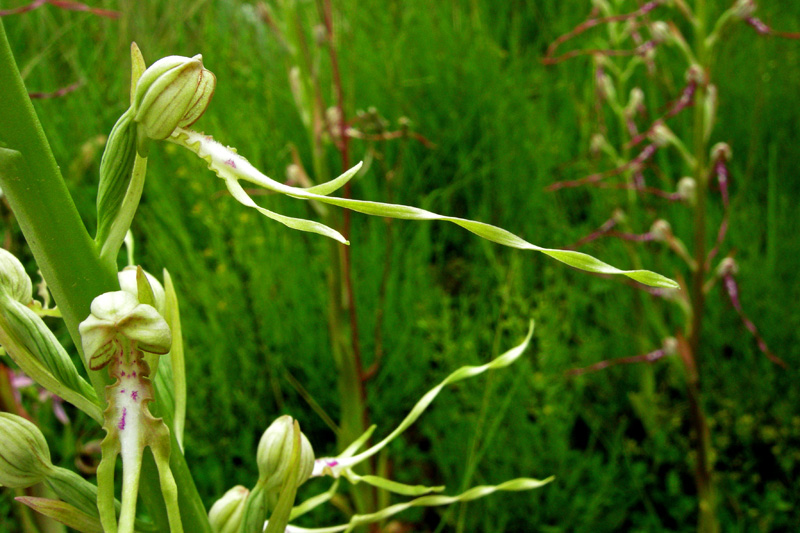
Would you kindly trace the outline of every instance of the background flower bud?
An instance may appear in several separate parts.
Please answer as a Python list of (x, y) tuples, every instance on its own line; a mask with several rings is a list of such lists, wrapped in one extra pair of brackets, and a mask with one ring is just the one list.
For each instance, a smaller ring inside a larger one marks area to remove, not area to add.
[(29, 421), (21, 417), (10, 413), (0, 412), (0, 485), (12, 488), (25, 488), (44, 481), (54, 470), (46, 441), (40, 430)]
[(17, 301), (23, 304), (28, 304), (32, 299), (32, 283), (23, 266), (19, 260), (12, 254), (4, 249), (0, 248), (0, 291)]
[(695, 203), (697, 190), (696, 181), (691, 177), (682, 177), (677, 184), (677, 191), (681, 198), (688, 203), (693, 205)]
[[(259, 483), (266, 483), (263, 490), (268, 491), (279, 489), (284, 482), (289, 471), (293, 446), (293, 430), (294, 420), (288, 414), (280, 417), (271, 424), (263, 434), (257, 450), (257, 462), (259, 470)], [(301, 445), (300, 458), (297, 472), (298, 478), (298, 485), (303, 483), (310, 477), (314, 463), (314, 452), (306, 436), (301, 433)]]
[(671, 225), (666, 220), (662, 219), (657, 219), (652, 225), (650, 231), (653, 237), (657, 241), (665, 241), (669, 240), (672, 236)]
[(727, 143), (721, 142), (713, 146), (710, 153), (712, 161), (716, 161), (722, 159), (725, 161), (729, 161), (732, 157), (732, 151), (730, 147)]
[(165, 57), (156, 62), (145, 71), (137, 84), (134, 99), (134, 119), (143, 131), (145, 136), (157, 140), (163, 140), (170, 136), (177, 127), (186, 127), (198, 120), (209, 104), (215, 88), (216, 81), (213, 73), (203, 67), (201, 54), (191, 58), (176, 56)]
[(250, 491), (243, 486), (237, 485), (229, 490), (218, 500), (212, 506), (208, 515), (211, 526), (214, 533), (235, 533), (239, 531), (242, 520), (245, 504)]

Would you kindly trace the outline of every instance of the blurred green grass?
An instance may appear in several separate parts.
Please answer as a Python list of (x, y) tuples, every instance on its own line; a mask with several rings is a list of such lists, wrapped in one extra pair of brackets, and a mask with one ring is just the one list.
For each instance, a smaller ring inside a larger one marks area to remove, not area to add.
[[(351, 239), (357, 300), (365, 353), (371, 354), (383, 263), (390, 260), (383, 327), (385, 355), (380, 374), (368, 387), (371, 414), (381, 433), (390, 430), (424, 391), (457, 366), (484, 361), (519, 338), (529, 317), (537, 319), (536, 346), (516, 369), (449, 390), (391, 452), (395, 476), (405, 482), (446, 483), (452, 493), (460, 485), (486, 394), (492, 437), (473, 478), (474, 483), (496, 483), (514, 476), (557, 476), (556, 482), (534, 493), (495, 497), (468, 505), (466, 531), (693, 531), (696, 516), (686, 410), (678, 366), (665, 362), (654, 367), (626, 366), (579, 378), (565, 378), (564, 371), (604, 359), (642, 353), (661, 340), (642, 337), (637, 327), (637, 298), (619, 281), (591, 278), (535, 256), (492, 246), (457, 228), (439, 224), (393, 223), (394, 246), (387, 260), (385, 223), (356, 215)], [(393, 180), (394, 201), (497, 224), (544, 246), (565, 246), (606, 220), (612, 200), (579, 190), (558, 196), (543, 190), (550, 182), (583, 176), (588, 166), (590, 72), (584, 59), (545, 69), (539, 61), (548, 42), (580, 21), (588, 10), (584, 1), (344, 0), (335, 3), (342, 16), (339, 48), (349, 112), (373, 106), (393, 122), (404, 115), (438, 147), (433, 151), (410, 142), (401, 153), (390, 145), (386, 157), (402, 157), (401, 171)], [(292, 375), (335, 420), (338, 402), (326, 324), (327, 241), (296, 233), (241, 209), (202, 163), (166, 145), (153, 150), (143, 202), (135, 226), (138, 262), (155, 274), (166, 266), (175, 280), (181, 300), (190, 387), (186, 448), (200, 490), (209, 505), (233, 484), (253, 485), (256, 444), (264, 428), (280, 413), (295, 415), (320, 454), (333, 452), (334, 435), (286, 379)], [(798, 138), (799, 42), (760, 38), (743, 26), (726, 44), (717, 68), (722, 114), (715, 136), (730, 143), (734, 151), (731, 243), (741, 266), (741, 300), (774, 350), (790, 364), (787, 372), (769, 364), (723, 297), (710, 297), (703, 387), (717, 454), (724, 531), (788, 531), (800, 524), (800, 395), (797, 390), (800, 230), (794, 208), (800, 199)], [(99, 151), (87, 154), (98, 135), (105, 135), (128, 104), (129, 41), (136, 40), (149, 62), (168, 54), (200, 54), (219, 80), (214, 102), (197, 127), (232, 145), (270, 176), (283, 180), (293, 144), (310, 167), (307, 140), (289, 91), (283, 53), (249, 3), (230, 0), (166, 2), (128, 1), (101, 3), (123, 14), (117, 21), (47, 8), (3, 19), (30, 91), (51, 91), (80, 79), (86, 83), (73, 94), (35, 104), (83, 217), (92, 228)], [(760, 14), (765, 20), (788, 30), (800, 29), (800, 5), (764, 1)], [(658, 392), (650, 408), (657, 429), (645, 428), (629, 396), (653, 378)], [(374, 168), (354, 184), (354, 197), (381, 200), (387, 191), (384, 177)], [(586, 250), (621, 267), (628, 261), (623, 245), (603, 240)], [(263, 201), (285, 214), (307, 216), (307, 204), (271, 196)], [(437, 527), (438, 510), (407, 514), (423, 530)], [(676, 265), (655, 250), (648, 268), (672, 275)], [(691, 223), (683, 211), (669, 211), (674, 228), (685, 237)], [(59, 440), (53, 455), (66, 463), (75, 456), (69, 441)], [(100, 430), (80, 435), (82, 441), (101, 437)], [(6, 516), (7, 494), (1, 495), (0, 510)], [(360, 158), (365, 145), (354, 144), (354, 157)]]

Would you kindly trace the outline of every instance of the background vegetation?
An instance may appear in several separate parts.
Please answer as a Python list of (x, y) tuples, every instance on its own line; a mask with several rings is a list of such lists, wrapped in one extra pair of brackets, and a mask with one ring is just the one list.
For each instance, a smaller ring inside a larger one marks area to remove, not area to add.
[[(473, 483), (495, 483), (517, 475), (558, 478), (543, 490), (486, 499), (450, 514), (445, 530), (483, 531), (692, 531), (696, 522), (686, 406), (675, 361), (662, 360), (653, 367), (626, 365), (571, 378), (564, 372), (610, 358), (643, 353), (661, 341), (642, 334), (634, 289), (618, 281), (591, 277), (528, 253), (498, 248), (448, 224), (386, 222), (355, 215), (351, 237), (357, 305), (367, 361), (377, 348), (373, 330), (382, 315), (383, 358), (378, 376), (368, 384), (370, 412), (380, 431), (392, 428), (426, 389), (457, 366), (487, 360), (522, 335), (529, 316), (537, 320), (535, 347), (515, 369), (450, 390), (391, 451), (393, 475), (406, 482), (444, 482), (454, 492), (474, 467)], [(410, 204), (497, 224), (543, 246), (567, 246), (607, 220), (614, 197), (584, 191), (544, 192), (546, 185), (592, 172), (589, 150), (592, 80), (586, 59), (546, 68), (539, 62), (548, 43), (582, 20), (590, 7), (585, 0), (357, 0), (336, 0), (340, 58), (349, 113), (373, 106), (394, 125), (401, 116), (437, 147), (402, 140), (379, 146), (387, 164), (398, 169), (389, 183), (378, 160), (354, 184), (354, 197)], [(280, 413), (296, 416), (318, 453), (334, 453), (335, 435), (308, 405), (308, 397), (336, 420), (338, 400), (325, 316), (328, 243), (319, 237), (292, 232), (240, 207), (199, 161), (166, 145), (153, 149), (142, 207), (134, 224), (138, 262), (153, 273), (168, 268), (181, 295), (189, 386), (186, 454), (208, 506), (234, 483), (250, 484), (255, 472), (255, 447), (262, 431)], [(800, 524), (800, 390), (798, 386), (800, 311), (799, 180), (800, 42), (761, 38), (742, 24), (727, 41), (717, 71), (722, 113), (715, 137), (733, 147), (730, 245), (737, 251), (742, 303), (788, 371), (769, 363), (721, 294), (709, 299), (703, 381), (705, 407), (712, 423), (723, 531), (794, 531)], [(307, 138), (291, 97), (282, 50), (250, 2), (227, 0), (168, 2), (124, 0), (93, 3), (122, 13), (117, 21), (48, 7), (3, 19), (29, 90), (47, 92), (83, 80), (77, 92), (34, 103), (81, 212), (91, 226), (103, 137), (128, 105), (130, 41), (136, 40), (149, 62), (168, 54), (200, 54), (219, 80), (213, 103), (197, 126), (234, 147), (273, 178), (284, 179), (293, 146), (307, 159)], [(102, 433), (76, 416), (63, 428), (43, 406), (37, 414), (47, 429), (55, 459), (67, 465)], [(759, 17), (786, 30), (800, 31), (800, 3), (764, 0)], [(624, 245), (604, 238), (586, 249), (613, 264), (627, 266)], [(657, 379), (659, 395), (648, 406), (648, 425), (633, 406), (642, 379)], [(282, 213), (305, 215), (309, 205), (281, 197), (261, 199)], [(420, 530), (437, 528), (439, 510), (404, 514)], [(673, 276), (676, 265), (655, 245), (648, 268)], [(676, 210), (667, 212), (677, 235), (689, 230), (690, 220)], [(14, 221), (4, 210), (14, 252), (24, 254)], [(0, 493), (0, 523), (10, 524), (10, 493)], [(353, 158), (362, 159), (368, 144), (354, 141)], [(717, 13), (729, 2), (712, 2)]]

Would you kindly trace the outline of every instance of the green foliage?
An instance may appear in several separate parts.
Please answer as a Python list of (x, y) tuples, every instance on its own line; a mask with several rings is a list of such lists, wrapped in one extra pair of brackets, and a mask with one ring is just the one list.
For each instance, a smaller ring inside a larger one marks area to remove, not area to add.
[[(676, 365), (616, 367), (594, 377), (564, 377), (567, 370), (617, 356), (640, 354), (651, 340), (638, 337), (638, 309), (632, 291), (609, 280), (587, 278), (544, 259), (490, 245), (451, 225), (391, 223), (356, 215), (351, 237), (356, 294), (366, 355), (376, 351), (375, 326), (382, 320), (382, 369), (368, 387), (371, 416), (384, 427), (394, 428), (429, 385), (463, 364), (482, 364), (510, 342), (530, 315), (538, 321), (532, 356), (512, 373), (457, 387), (390, 448), (396, 480), (410, 484), (462, 479), (469, 456), (475, 484), (493, 484), (517, 475), (556, 476), (544, 490), (469, 503), (464, 512), (464, 531), (516, 531), (534, 525), (540, 531), (691, 531), (695, 522), (693, 486), (687, 448), (688, 423)], [(549, 71), (539, 64), (546, 43), (581, 20), (590, 7), (582, 0), (547, 2), (338, 1), (346, 25), (339, 48), (350, 109), (374, 106), (392, 120), (404, 115), (437, 147), (433, 151), (406, 140), (379, 147), (388, 163), (402, 162), (390, 184), (377, 163), (354, 183), (354, 197), (384, 202), (390, 186), (396, 202), (499, 225), (543, 246), (558, 247), (573, 242), (603, 222), (615, 200), (574, 190), (558, 196), (543, 191), (546, 184), (586, 174), (585, 160), (591, 131), (586, 122), (591, 81), (581, 60)], [(144, 268), (167, 267), (180, 294), (189, 387), (185, 447), (207, 506), (236, 483), (250, 483), (259, 435), (278, 414), (291, 413), (312, 442), (335, 442), (332, 431), (305, 404), (308, 396), (335, 420), (338, 407), (325, 315), (327, 243), (315, 236), (299, 236), (242, 209), (203, 164), (169, 147), (151, 152), (149, 174), (134, 231)], [(717, 72), (725, 110), (719, 125), (735, 153), (730, 241), (741, 269), (741, 298), (767, 340), (792, 369), (784, 372), (765, 360), (723, 298), (708, 301), (709, 325), (703, 387), (717, 451), (721, 520), (724, 531), (789, 531), (800, 522), (796, 481), (800, 475), (800, 393), (795, 385), (800, 358), (797, 206), (800, 188), (794, 176), (800, 157), (793, 148), (800, 119), (795, 90), (800, 84), (798, 44), (761, 38), (743, 26), (723, 49)], [(306, 161), (310, 150), (294, 108), (279, 47), (251, 5), (230, 0), (203, 2), (128, 1), (105, 3), (124, 12), (119, 22), (47, 8), (3, 19), (30, 91), (49, 91), (81, 79), (86, 82), (76, 93), (34, 103), (82, 216), (92, 228), (101, 143), (125, 108), (128, 45), (135, 39), (147, 57), (201, 53), (220, 81), (211, 107), (196, 128), (220, 132), (258, 167), (281, 182), (294, 145)], [(101, 435), (78, 417), (66, 438), (47, 434), (54, 456), (65, 465), (75, 457), (74, 437), (84, 442)], [(800, 5), (763, 0), (761, 17), (788, 30), (800, 28)], [(313, 217), (309, 205), (278, 196), (255, 197), (258, 204), (295, 217)], [(606, 239), (586, 249), (614, 265), (627, 265), (624, 244)], [(644, 379), (659, 383), (644, 416), (624, 391), (640, 389)], [(415, 510), (399, 516), (433, 530), (439, 522), (439, 511)], [(671, 259), (654, 252), (650, 270), (672, 275)], [(691, 221), (676, 212), (671, 218), (676, 233), (688, 230)], [(9, 520), (8, 492), (0, 498), (0, 524)], [(384, 264), (390, 265), (384, 298), (380, 297)], [(367, 145), (354, 143), (358, 158)], [(446, 531), (460, 520), (454, 512)]]

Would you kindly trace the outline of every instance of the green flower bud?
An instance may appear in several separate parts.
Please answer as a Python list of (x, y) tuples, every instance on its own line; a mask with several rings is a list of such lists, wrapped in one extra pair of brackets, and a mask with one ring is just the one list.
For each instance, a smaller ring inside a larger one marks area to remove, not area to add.
[[(139, 299), (138, 293), (137, 274), (137, 267), (136, 266), (125, 267), (122, 271), (118, 273), (118, 279), (122, 290), (131, 294)], [(155, 307), (159, 314), (165, 316), (166, 303), (165, 290), (157, 278), (146, 272), (144, 272), (151, 287), (155, 301)]]
[(733, 8), (735, 16), (741, 19), (745, 19), (751, 17), (755, 12), (757, 8), (757, 3), (753, 0), (737, 0)]
[[(294, 420), (288, 414), (280, 417), (271, 424), (263, 434), (257, 449), (257, 463), (259, 470), (259, 483), (265, 483), (264, 490), (268, 492), (279, 489), (285, 481), (290, 467), (291, 456), (293, 448), (293, 430)], [(311, 475), (314, 464), (314, 453), (310, 443), (305, 435), (301, 433), (301, 447), (299, 463), (297, 469), (298, 485), (304, 483)]]
[(168, 324), (155, 308), (149, 305), (139, 303), (137, 297), (124, 290), (102, 294), (93, 300), (89, 317), (79, 325), (84, 353), (91, 369), (97, 370), (105, 366), (121, 348), (121, 338), (136, 343), (141, 350), (152, 353), (165, 354), (171, 349), (171, 334)]
[(0, 293), (4, 293), (15, 300), (23, 304), (28, 304), (32, 299), (32, 283), (23, 266), (19, 260), (12, 254), (4, 249), (0, 248)]
[(695, 205), (697, 189), (696, 181), (691, 177), (682, 177), (677, 184), (677, 192), (682, 199), (691, 205)]
[(672, 232), (671, 225), (666, 220), (662, 219), (657, 219), (652, 225), (650, 231), (651, 234), (656, 241), (665, 242), (672, 238)]
[(211, 526), (214, 533), (235, 533), (239, 531), (247, 498), (249, 494), (249, 490), (243, 486), (237, 485), (229, 490), (218, 500), (213, 505), (210, 510), (208, 515)]
[(0, 485), (12, 488), (26, 488), (46, 480), (54, 471), (46, 441), (40, 430), (31, 422), (19, 416), (10, 413), (0, 412)]
[[(134, 120), (140, 127), (140, 139), (144, 136), (157, 140), (167, 139), (177, 127), (188, 127), (198, 120), (209, 104), (214, 92), (216, 81), (214, 74), (203, 67), (201, 54), (191, 58), (176, 56), (168, 56), (157, 61), (143, 73), (137, 84), (133, 100)], [(140, 152), (143, 144), (140, 140)]]

